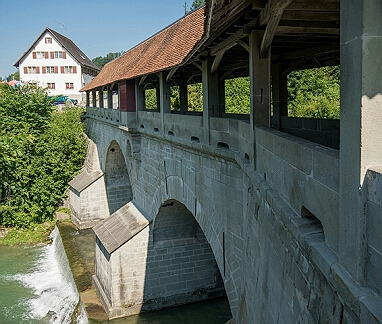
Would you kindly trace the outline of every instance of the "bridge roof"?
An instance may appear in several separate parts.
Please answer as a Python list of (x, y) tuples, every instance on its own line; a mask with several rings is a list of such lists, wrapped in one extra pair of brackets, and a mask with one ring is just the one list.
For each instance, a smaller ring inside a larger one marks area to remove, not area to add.
[(190, 13), (135, 47), (116, 59), (104, 66), (100, 73), (87, 85), (80, 91), (86, 91), (122, 80), (129, 79), (172, 68), (181, 65), (185, 61), (189, 54), (202, 37), (204, 33), (205, 6), (204, 6)]

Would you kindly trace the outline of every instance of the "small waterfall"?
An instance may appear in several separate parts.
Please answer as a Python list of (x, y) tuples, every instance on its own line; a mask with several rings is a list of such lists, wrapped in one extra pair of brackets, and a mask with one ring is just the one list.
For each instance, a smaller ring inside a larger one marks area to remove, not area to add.
[[(35, 298), (29, 300), (28, 304), (30, 317), (32, 319), (40, 319), (47, 323), (72, 324), (72, 315), (79, 301), (79, 295), (74, 282), (62, 241), (57, 228), (51, 232), (52, 243), (42, 247), (41, 254), (39, 258), (34, 265), (32, 273), (16, 275), (15, 278), (34, 291)], [(77, 324), (83, 324), (88, 323), (86, 315), (82, 308), (82, 312), (77, 318)]]

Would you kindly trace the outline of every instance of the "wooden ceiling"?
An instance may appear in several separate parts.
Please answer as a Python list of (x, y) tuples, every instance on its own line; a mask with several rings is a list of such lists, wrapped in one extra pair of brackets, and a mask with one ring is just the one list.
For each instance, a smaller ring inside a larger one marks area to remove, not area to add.
[(207, 24), (209, 24), (209, 36), (207, 40), (199, 49), (195, 57), (196, 61), (208, 57), (214, 58), (215, 72), (219, 71), (219, 78), (227, 78), (248, 75), (248, 37), (252, 29), (263, 30), (264, 34), (260, 50), (261, 55), (265, 57), (271, 55), (272, 63), (280, 63), (285, 76), (294, 70), (339, 64), (340, 34), (340, 0), (207, 0), (206, 2)]

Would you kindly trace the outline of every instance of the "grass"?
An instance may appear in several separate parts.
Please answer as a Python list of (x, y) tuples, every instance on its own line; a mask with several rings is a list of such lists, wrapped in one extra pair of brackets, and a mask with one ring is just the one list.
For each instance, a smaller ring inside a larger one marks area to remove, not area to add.
[[(8, 228), (8, 234), (4, 237), (0, 238), (0, 245), (4, 246), (5, 245), (9, 246), (16, 245), (34, 245), (40, 243), (50, 243), (49, 235), (54, 228), (56, 224), (56, 219), (45, 222), (42, 224), (35, 224), (29, 228), (20, 229), (12, 228)], [(57, 211), (70, 215), (70, 210), (64, 207), (60, 207)], [(71, 222), (69, 217), (68, 219), (60, 221), (63, 222)]]
[(0, 238), (0, 245), (33, 245), (39, 243), (46, 243), (50, 241), (49, 236), (55, 225), (55, 221), (49, 221), (51, 222), (46, 222), (42, 224), (37, 224), (29, 228), (25, 229), (21, 229), (9, 228), (8, 233), (4, 238)]

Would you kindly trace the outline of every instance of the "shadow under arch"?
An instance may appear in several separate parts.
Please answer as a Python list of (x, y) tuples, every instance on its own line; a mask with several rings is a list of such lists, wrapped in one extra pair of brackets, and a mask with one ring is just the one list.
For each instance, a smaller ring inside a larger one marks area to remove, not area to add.
[[(152, 224), (148, 246), (143, 300), (151, 303), (144, 303), (143, 309), (147, 311), (166, 308), (226, 296), (223, 280), (218, 267), (211, 247), (193, 214), (180, 201), (173, 199), (169, 199), (161, 204)], [(227, 302), (227, 307), (221, 314), (222, 323), (228, 321), (232, 316)]]
[(107, 151), (105, 166), (105, 182), (107, 198), (109, 209), (109, 213), (112, 214), (133, 199), (132, 188), (127, 168), (125, 159), (121, 149), (118, 143), (114, 139), (110, 144)]

